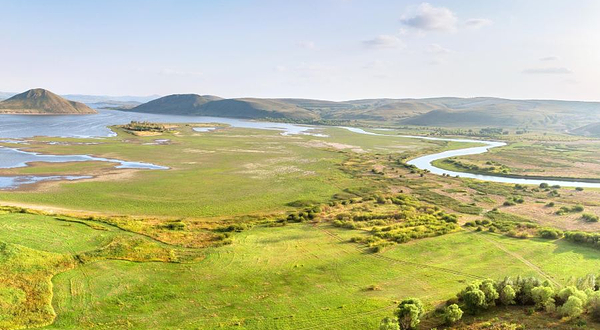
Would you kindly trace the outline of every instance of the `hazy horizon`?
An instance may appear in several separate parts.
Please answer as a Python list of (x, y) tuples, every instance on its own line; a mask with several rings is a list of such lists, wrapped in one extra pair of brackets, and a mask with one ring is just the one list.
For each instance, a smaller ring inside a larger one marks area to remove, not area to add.
[(127, 96), (143, 96), (194, 93), (227, 97), (309, 98), (335, 101), (374, 98), (483, 97), (587, 101), (599, 101), (600, 69), (600, 23), (596, 19), (600, 11), (600, 3), (591, 0), (569, 3), (562, 1), (507, 1), (500, 3), (466, 3), (462, 1), (379, 1), (376, 6), (367, 1), (337, 0), (290, 2), (264, 1), (177, 1), (127, 2), (107, 1), (100, 3), (56, 1), (51, 4), (42, 1), (14, 2), (0, 0), (3, 12), (0, 60), (0, 91), (19, 92), (38, 87), (60, 94)]

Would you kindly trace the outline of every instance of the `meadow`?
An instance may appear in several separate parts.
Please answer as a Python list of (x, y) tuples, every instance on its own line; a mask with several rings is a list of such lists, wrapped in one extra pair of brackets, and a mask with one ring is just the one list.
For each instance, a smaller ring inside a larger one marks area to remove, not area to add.
[[(136, 136), (117, 129), (117, 138), (93, 139), (94, 145), (81, 144), (87, 139), (39, 138), (25, 149), (40, 152), (58, 154), (90, 154), (97, 156), (147, 162), (170, 167), (168, 171), (113, 170), (110, 165), (97, 163), (36, 164), (32, 167), (2, 170), (0, 174), (51, 174), (56, 173), (74, 175), (88, 174), (97, 175), (96, 179), (83, 182), (51, 184), (52, 195), (43, 188), (36, 191), (0, 192), (2, 202), (36, 205), (49, 205), (62, 208), (107, 214), (121, 214), (140, 216), (211, 218), (238, 216), (256, 213), (276, 212), (288, 209), (285, 204), (298, 200), (326, 201), (334, 194), (344, 189), (363, 185), (338, 169), (345, 157), (342, 151), (354, 149), (358, 152), (401, 152), (425, 149), (442, 149), (444, 145), (394, 137), (371, 137), (367, 138), (341, 129), (331, 129), (326, 132), (331, 138), (326, 139), (310, 136), (283, 136), (277, 131), (229, 129), (221, 129), (206, 133), (195, 133), (190, 126), (182, 126), (180, 132), (150, 137)], [(156, 139), (169, 139), (169, 143), (157, 144)], [(47, 142), (62, 142), (58, 146)]]
[[(206, 133), (193, 132), (191, 125), (177, 125), (175, 129), (150, 136), (133, 134), (116, 127), (117, 137), (101, 139), (34, 138), (24, 149), (60, 154), (82, 154), (148, 162), (172, 168), (164, 171), (116, 169), (105, 163), (33, 164), (29, 167), (2, 170), (1, 174), (94, 174), (94, 179), (77, 182), (46, 183), (0, 193), (1, 204), (26, 207), (0, 207), (0, 258), (5, 266), (0, 272), (1, 329), (41, 327), (48, 329), (377, 329), (381, 318), (392, 315), (400, 299), (419, 297), (431, 312), (474, 280), (510, 276), (535, 276), (561, 287), (600, 268), (598, 247), (561, 238), (543, 239), (538, 234), (544, 227), (597, 233), (598, 222), (584, 222), (579, 211), (556, 214), (564, 207), (570, 210), (579, 205), (587, 212), (598, 213), (598, 190), (552, 187), (525, 187), (432, 175), (406, 165), (405, 160), (426, 153), (465, 146), (461, 143), (433, 142), (389, 136), (359, 135), (340, 128), (320, 128), (329, 138), (308, 135), (282, 136), (279, 132), (222, 127)], [(502, 310), (502, 318), (524, 320), (523, 309)], [(422, 327), (443, 327), (438, 318), (427, 314)], [(574, 324), (568, 320), (554, 320), (555, 329), (568, 329)], [(466, 322), (482, 321), (466, 317)], [(491, 319), (499, 313), (485, 315)]]

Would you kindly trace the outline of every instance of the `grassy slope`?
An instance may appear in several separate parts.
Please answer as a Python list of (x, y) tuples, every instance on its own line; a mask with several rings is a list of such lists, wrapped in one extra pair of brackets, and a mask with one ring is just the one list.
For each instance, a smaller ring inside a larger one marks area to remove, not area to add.
[[(383, 259), (358, 251), (353, 243), (341, 242), (320, 230), (308, 225), (292, 225), (282, 228), (256, 228), (237, 236), (234, 245), (210, 250), (206, 259), (196, 264), (133, 263), (120, 261), (97, 262), (59, 275), (54, 279), (56, 296), (54, 301), (59, 317), (49, 329), (73, 329), (92, 326), (103, 328), (213, 329), (218, 328), (264, 329), (362, 329), (375, 328), (380, 318), (389, 313), (394, 300), (410, 296), (420, 297), (429, 305), (452, 296), (472, 278), (424, 266), (403, 264), (392, 260), (407, 260), (421, 264), (449, 268), (473, 275), (500, 277), (517, 274), (539, 276), (535, 270), (479, 237), (485, 235), (498, 239), (496, 235), (462, 232), (401, 245), (386, 252)], [(528, 250), (530, 260), (558, 279), (581, 275), (600, 266), (594, 250), (563, 243), (506, 239), (504, 245)], [(347, 231), (327, 228), (331, 233), (345, 235)], [(367, 290), (370, 285), (381, 287), (380, 291)], [(557, 263), (567, 261), (569, 266), (558, 267)]]

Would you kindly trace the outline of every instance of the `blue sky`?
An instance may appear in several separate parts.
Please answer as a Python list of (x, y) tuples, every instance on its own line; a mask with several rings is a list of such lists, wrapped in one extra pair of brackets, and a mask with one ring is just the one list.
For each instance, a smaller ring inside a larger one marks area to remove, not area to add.
[(600, 1), (533, 0), (477, 1), (397, 1), (322, 0), (240, 1), (0, 1), (0, 91), (20, 91), (35, 87), (43, 87), (59, 93), (138, 95), (182, 93), (212, 94), (227, 97), (299, 97), (337, 100), (384, 97), (484, 96), (589, 100), (600, 100)]

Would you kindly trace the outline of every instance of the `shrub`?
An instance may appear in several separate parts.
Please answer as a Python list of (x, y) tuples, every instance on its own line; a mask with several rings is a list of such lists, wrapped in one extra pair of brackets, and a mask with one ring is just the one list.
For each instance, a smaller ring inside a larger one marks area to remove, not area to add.
[(583, 305), (584, 305), (581, 299), (575, 296), (570, 296), (567, 301), (564, 305), (560, 307), (560, 315), (572, 318), (579, 316), (583, 313)]
[(599, 221), (599, 217), (597, 215), (588, 213), (584, 213), (583, 215), (582, 213), (582, 219), (587, 222), (597, 222)]
[(404, 300), (400, 303), (396, 312), (398, 318), (398, 322), (400, 329), (405, 330), (414, 329), (420, 322), (420, 318), (423, 313), (423, 304), (419, 299), (415, 298), (409, 298)]
[(571, 297), (575, 297), (582, 301), (584, 305), (587, 301), (587, 296), (585, 292), (581, 290), (574, 286), (567, 286), (559, 291), (557, 296), (562, 300), (560, 301), (566, 302)]
[(475, 314), (486, 307), (486, 297), (484, 292), (478, 288), (478, 285), (474, 286), (475, 285), (471, 285), (468, 287), (459, 294), (459, 299), (463, 302), (470, 313)]
[(545, 308), (545, 306), (551, 301), (553, 304), (554, 300), (553, 298), (554, 294), (554, 290), (550, 287), (543, 286), (539, 286), (532, 289), (531, 294), (532, 292), (532, 297), (535, 304), (536, 308), (540, 309)]
[(552, 228), (543, 228), (539, 230), (538, 231), (538, 235), (543, 238), (550, 239), (557, 239), (563, 236), (563, 234), (560, 230)]
[(172, 221), (174, 222), (170, 222), (163, 226), (167, 229), (170, 230), (174, 230), (178, 231), (183, 230), (185, 229), (185, 225), (183, 222), (179, 221)]
[(600, 320), (600, 291), (596, 291), (591, 294), (590, 294), (588, 298), (589, 300), (589, 306), (588, 308), (591, 316), (593, 320), (599, 322)]
[(380, 323), (379, 330), (398, 330), (401, 328), (400, 327), (397, 320), (393, 318), (389, 317), (385, 317)]
[(500, 297), (500, 301), (504, 306), (515, 304), (515, 301), (516, 293), (512, 286), (510, 285), (505, 285), (503, 289), (500, 292), (499, 299)]
[(448, 325), (451, 325), (457, 322), (462, 318), (463, 314), (463, 312), (457, 304), (453, 304), (449, 306), (448, 306), (444, 309), (443, 320), (444, 318), (444, 323)]

